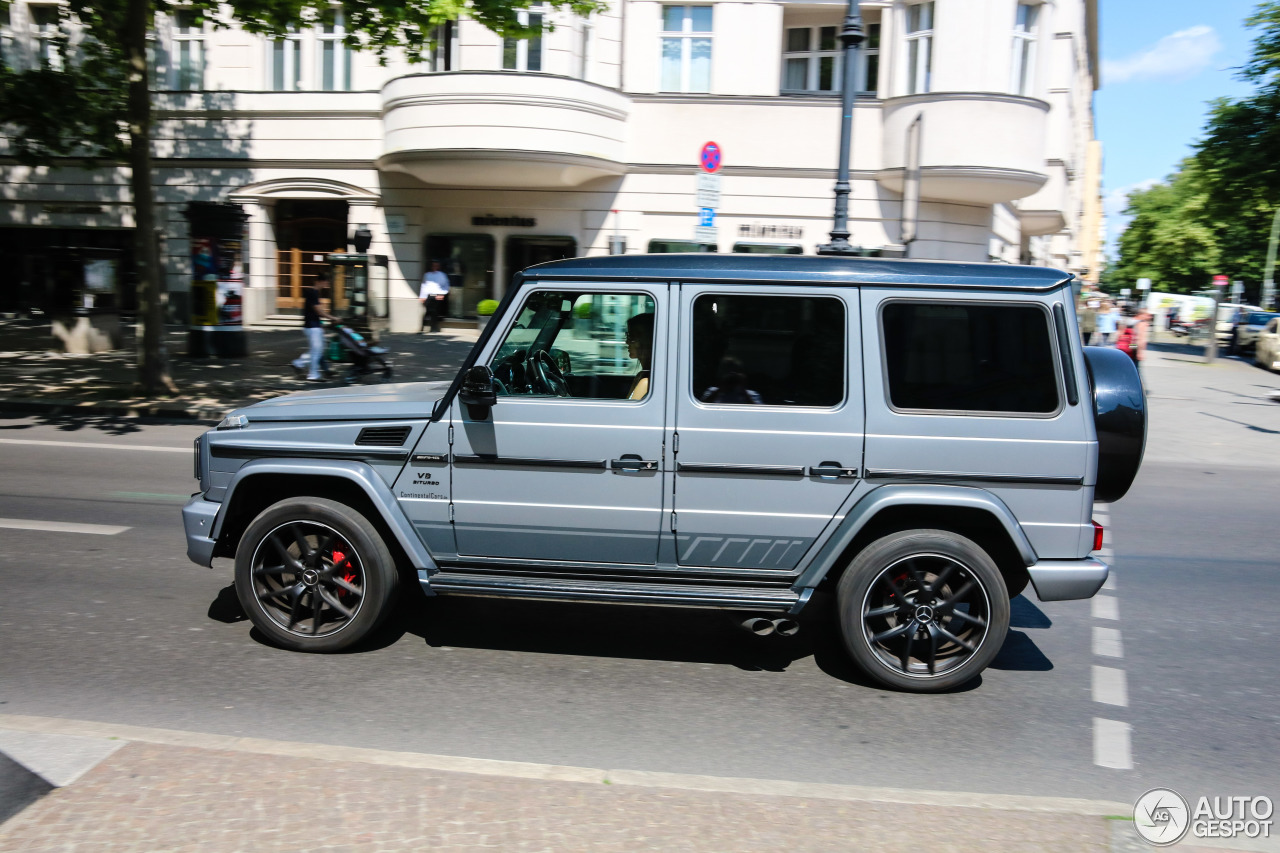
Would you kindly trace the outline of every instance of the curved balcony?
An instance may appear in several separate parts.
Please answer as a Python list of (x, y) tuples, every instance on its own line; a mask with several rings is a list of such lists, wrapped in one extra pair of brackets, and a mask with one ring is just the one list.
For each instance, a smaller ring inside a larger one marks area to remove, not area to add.
[(920, 139), (921, 195), (923, 199), (979, 204), (1005, 203), (1034, 194), (1048, 179), (1045, 169), (1045, 140), (1049, 103), (1036, 99), (999, 93), (941, 92), (886, 99), (883, 106), (883, 167), (876, 176), (882, 185), (897, 192), (902, 192), (907, 154), (907, 130), (917, 116), (923, 116)]
[(384, 153), (377, 162), (379, 169), (406, 173), (430, 185), (508, 188), (549, 188), (577, 186), (593, 179), (625, 173), (625, 132), (630, 103), (627, 97), (611, 89), (573, 79), (551, 75), (508, 72), (449, 72), (407, 75), (389, 81), (383, 88)]

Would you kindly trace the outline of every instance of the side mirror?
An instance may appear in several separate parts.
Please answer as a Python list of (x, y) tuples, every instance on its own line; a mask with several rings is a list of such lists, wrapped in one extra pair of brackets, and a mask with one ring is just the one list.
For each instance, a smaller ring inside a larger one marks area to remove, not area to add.
[(492, 371), (487, 365), (475, 365), (468, 369), (458, 395), (460, 402), (467, 406), (469, 416), (476, 420), (487, 420), (489, 408), (496, 405), (497, 399)]

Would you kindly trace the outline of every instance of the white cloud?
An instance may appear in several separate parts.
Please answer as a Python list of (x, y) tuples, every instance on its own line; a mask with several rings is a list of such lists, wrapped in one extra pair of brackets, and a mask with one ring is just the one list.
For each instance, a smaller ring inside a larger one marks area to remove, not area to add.
[(1128, 195), (1136, 190), (1147, 190), (1161, 181), (1151, 178), (1111, 190), (1104, 195), (1103, 206), (1104, 210), (1107, 252), (1113, 257), (1117, 255), (1119, 238), (1133, 218), (1122, 213), (1128, 203)]
[(1210, 66), (1214, 55), (1222, 49), (1222, 43), (1212, 26), (1198, 25), (1165, 36), (1153, 45), (1122, 59), (1102, 61), (1102, 84), (1127, 82), (1137, 80), (1154, 80), (1177, 81), (1195, 76)]

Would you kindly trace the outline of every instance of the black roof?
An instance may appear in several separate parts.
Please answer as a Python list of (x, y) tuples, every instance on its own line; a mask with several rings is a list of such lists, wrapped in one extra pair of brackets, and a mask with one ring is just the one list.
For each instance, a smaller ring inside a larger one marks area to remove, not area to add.
[(1071, 274), (1051, 268), (1015, 265), (850, 257), (747, 254), (673, 253), (582, 257), (548, 262), (527, 268), (520, 276), (526, 281), (610, 279), (614, 280), (703, 282), (716, 281), (785, 283), (799, 285), (883, 284), (910, 287), (954, 287), (1007, 290), (1047, 291), (1072, 279)]

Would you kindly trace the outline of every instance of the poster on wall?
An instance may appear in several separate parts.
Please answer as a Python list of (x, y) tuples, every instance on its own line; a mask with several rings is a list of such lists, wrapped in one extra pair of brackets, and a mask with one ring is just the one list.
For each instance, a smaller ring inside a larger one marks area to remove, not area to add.
[(192, 239), (192, 266), (194, 275), (191, 287), (191, 324), (197, 326), (242, 326), (243, 274), (241, 263), (241, 241), (200, 237)]

